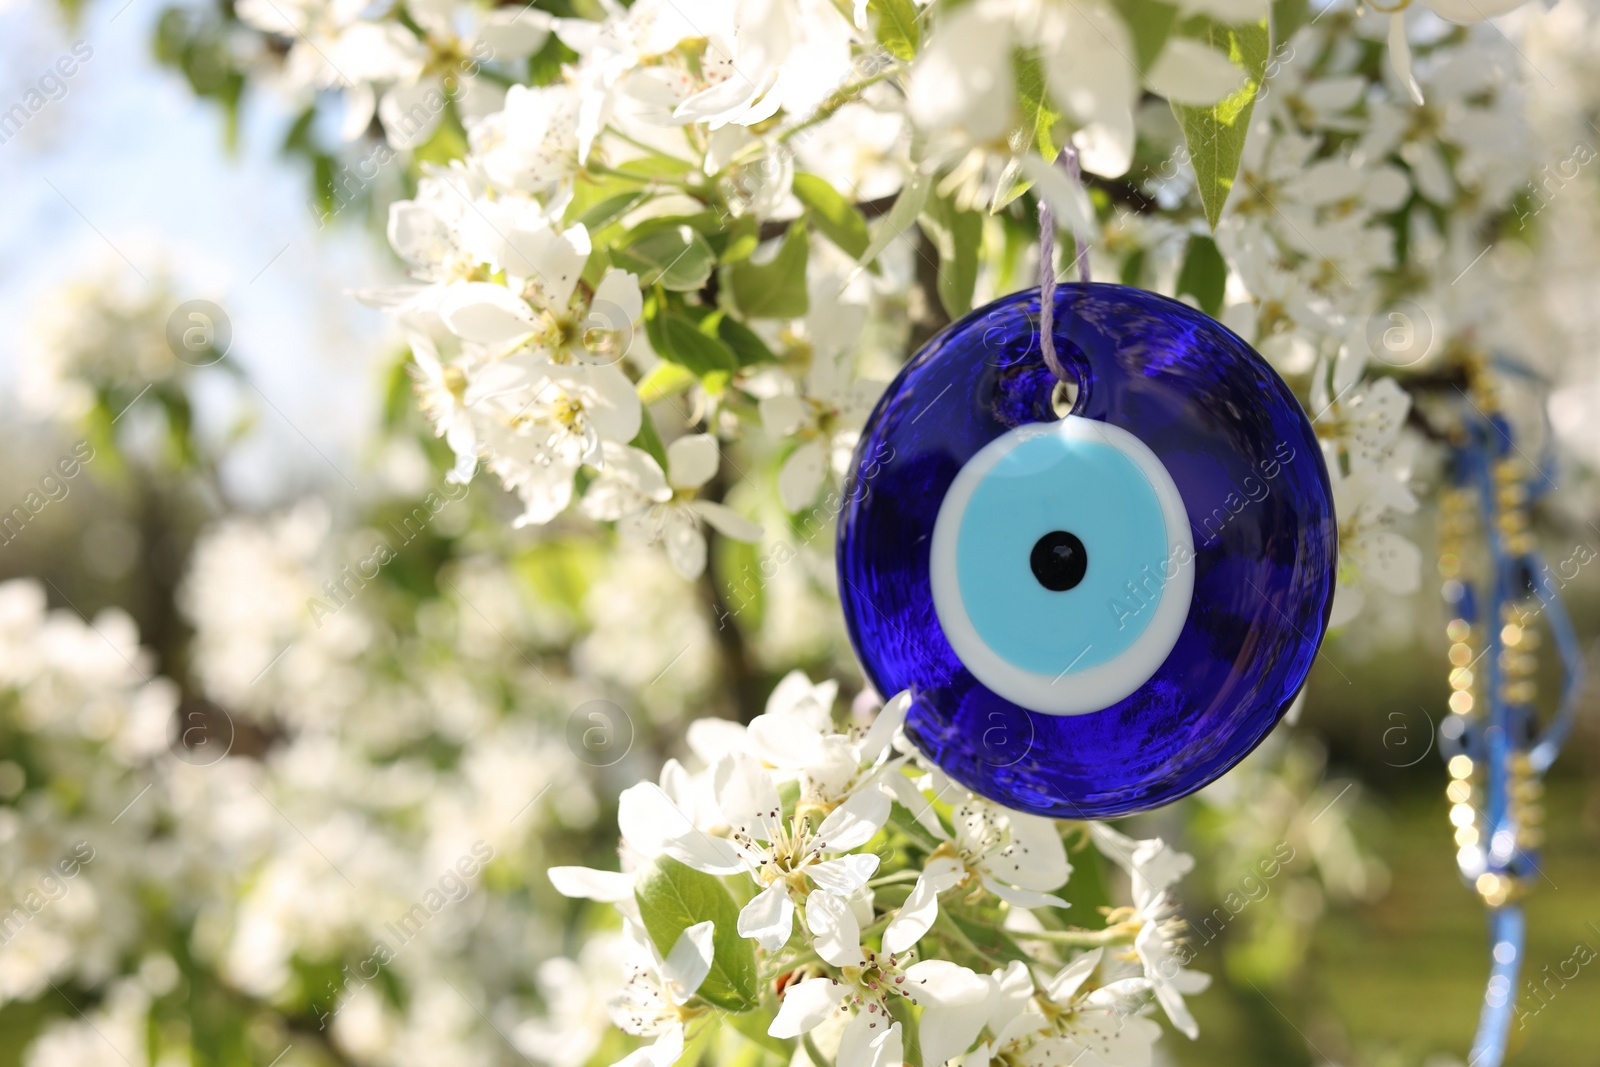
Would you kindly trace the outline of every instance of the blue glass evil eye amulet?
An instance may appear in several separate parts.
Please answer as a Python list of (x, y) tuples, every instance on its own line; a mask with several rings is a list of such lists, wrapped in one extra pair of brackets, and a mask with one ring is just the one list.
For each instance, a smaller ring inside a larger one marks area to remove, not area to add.
[(912, 742), (953, 779), (983, 796), (1016, 809), (1060, 818), (1107, 818), (1168, 803), (1212, 782), (1256, 747), (1288, 709), (1306, 679), (1323, 636), (1334, 590), (1337, 538), (1329, 481), (1310, 423), (1289, 388), (1247, 344), (1210, 318), (1181, 303), (1137, 289), (1105, 284), (1068, 284), (1056, 289), (1052, 337), (1078, 392), (1069, 414), (1058, 416), (1053, 400), (1058, 383), (1039, 350), (1039, 290), (1015, 294), (968, 315), (931, 341), (892, 382), (862, 431), (839, 529), (840, 598), (855, 650), (879, 693), (913, 692), (906, 728)]

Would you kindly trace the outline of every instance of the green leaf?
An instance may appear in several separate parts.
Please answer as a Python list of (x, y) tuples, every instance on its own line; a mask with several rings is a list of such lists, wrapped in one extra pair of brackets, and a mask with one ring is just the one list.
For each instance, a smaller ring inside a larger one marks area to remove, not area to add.
[(715, 253), (705, 239), (689, 225), (679, 224), (634, 236), (623, 246), (612, 250), (612, 261), (618, 266), (638, 274), (641, 286), (647, 288), (657, 285), (673, 291), (695, 291), (705, 284), (716, 261)]
[(867, 8), (869, 21), (877, 41), (887, 51), (898, 59), (908, 61), (914, 58), (920, 43), (920, 26), (913, 0), (869, 0)]
[(1211, 107), (1193, 107), (1175, 104), (1171, 105), (1182, 127), (1208, 224), (1214, 231), (1237, 177), (1252, 110), (1268, 60), (1268, 25), (1265, 19), (1255, 24), (1231, 27), (1199, 17), (1188, 20), (1180, 27), (1180, 33), (1218, 49), (1246, 74), (1244, 84), (1231, 95)]
[(542, 86), (561, 80), (565, 66), (579, 59), (579, 54), (566, 45), (556, 33), (550, 33), (539, 51), (528, 57), (528, 80), (531, 84)]
[[(1108, 883), (1106, 866), (1097, 849), (1090, 845), (1072, 850), (1070, 857), (1073, 867), (1072, 875), (1067, 884), (1054, 892), (1069, 903), (1071, 909), (1066, 914), (1075, 922), (1087, 925), (1100, 909), (1113, 905)], [(1054, 926), (1063, 914), (1057, 909), (1040, 909), (1039, 914), (1046, 919), (1046, 926)]]
[(727, 268), (730, 289), (740, 311), (749, 318), (793, 318), (802, 316), (808, 311), (808, 295), (806, 287), (806, 270), (809, 248), (806, 228), (803, 221), (791, 225), (775, 256), (767, 263), (744, 262)]
[(775, 355), (758, 334), (723, 310), (714, 310), (702, 307), (684, 308), (685, 313), (697, 322), (702, 333), (718, 338), (733, 351), (741, 367), (777, 360)]
[(1008, 142), (1012, 157), (1001, 173), (989, 205), (989, 213), (997, 214), (1031, 187), (1032, 182), (1021, 173), (1020, 157), (1035, 149), (1044, 159), (1054, 159), (1060, 149), (1056, 127), (1063, 116), (1050, 101), (1042, 58), (1037, 49), (1018, 47), (1012, 53), (1018, 104), (1024, 121)]
[(736, 218), (728, 229), (726, 245), (721, 255), (721, 262), (725, 264), (744, 261), (759, 247), (760, 241), (759, 232), (760, 228), (758, 220), (752, 215), (744, 215)]
[(1146, 261), (1146, 250), (1140, 247), (1127, 257), (1122, 264), (1119, 280), (1122, 285), (1133, 287), (1142, 287), (1143, 272)]
[(664, 471), (668, 465), (664, 446), (651, 417), (648, 412), (644, 412), (639, 432), (629, 444), (633, 447), (642, 450), (652, 456)]
[(863, 266), (870, 265), (891, 242), (907, 231), (914, 225), (927, 201), (932, 185), (932, 177), (920, 173), (913, 176), (910, 182), (904, 185), (893, 206), (877, 227), (871, 243), (859, 259)]
[(919, 1064), (923, 1062), (922, 1052), (920, 1048), (920, 1016), (927, 1008), (915, 1009), (903, 997), (888, 997), (885, 1004), (889, 1012), (901, 1026), (903, 1045), (903, 1059), (906, 1064)]
[(752, 943), (737, 932), (738, 907), (720, 881), (712, 875), (702, 873), (667, 857), (661, 857), (639, 874), (634, 893), (646, 931), (663, 957), (668, 956), (685, 929), (708, 920), (714, 923), (714, 952), (710, 971), (698, 991), (699, 997), (731, 1012), (747, 1012), (759, 1005), (759, 986)]
[[(1271, 35), (1275, 53), (1282, 51), (1298, 29), (1307, 23), (1310, 12), (1310, 0), (1272, 0), (1270, 7)], [(1292, 55), (1291, 51), (1288, 56), (1280, 55), (1279, 60), (1286, 62)]]
[[(795, 1043), (793, 1039), (781, 1039), (770, 1036), (767, 1032), (772, 1019), (776, 1017), (780, 1004), (775, 996), (763, 996), (762, 1011), (730, 1016), (729, 1021), (737, 1032), (759, 1047), (776, 1054), (787, 1064), (793, 1057)], [(726, 543), (738, 543), (725, 538), (720, 540)]]
[(619, 163), (614, 169), (625, 174), (635, 175), (646, 180), (669, 180), (683, 176), (695, 168), (695, 164), (682, 158), (654, 152)]
[(429, 163), (444, 165), (465, 156), (468, 149), (468, 139), (452, 100), (447, 105), (438, 125), (427, 141), (414, 149), (413, 158), (418, 164)]
[(723, 626), (741, 626), (745, 631), (753, 633), (759, 631), (765, 611), (765, 579), (760, 572), (761, 550), (759, 545), (724, 537), (715, 539), (716, 552), (714, 566), (721, 583), (720, 593), (724, 610), (717, 618), (719, 631)]
[(1113, 0), (1129, 29), (1134, 41), (1136, 65), (1141, 73), (1147, 72), (1153, 64), (1173, 29), (1178, 9), (1175, 5), (1156, 0)]
[(982, 238), (983, 222), (980, 212), (957, 209), (947, 198), (936, 197), (931, 200), (923, 217), (923, 223), (939, 253), (940, 260), (937, 288), (942, 305), (952, 320), (961, 317), (970, 310), (978, 272), (979, 250)]
[(535, 541), (512, 557), (512, 565), (515, 572), (533, 591), (536, 596), (545, 603), (559, 605), (576, 613), (588, 594), (593, 576), (600, 573), (599, 566), (603, 549), (593, 540), (573, 540)]
[[(575, 214), (570, 207), (567, 214), (567, 224), (580, 223), (592, 234), (620, 218), (645, 198), (646, 194), (637, 190), (612, 195), (579, 209)], [(573, 207), (579, 204), (575, 198)]]
[(1214, 318), (1220, 310), (1224, 294), (1227, 269), (1226, 264), (1214, 241), (1209, 236), (1191, 234), (1177, 282), (1176, 292), (1178, 296), (1187, 295), (1193, 296), (1201, 310)]
[(1038, 50), (1031, 48), (1016, 48), (1013, 55), (1018, 100), (1030, 139), (1027, 144), (1012, 145), (1013, 155), (1020, 155), (1036, 144), (1040, 156), (1048, 160), (1054, 159), (1060, 149), (1054, 138), (1054, 127), (1063, 115), (1052, 104), (1049, 98), (1043, 61)]
[(711, 1041), (719, 1027), (717, 1017), (700, 1018), (686, 1027), (686, 1042), (684, 1050), (671, 1067), (695, 1067), (702, 1062)]
[(648, 405), (687, 390), (696, 380), (692, 372), (680, 364), (664, 359), (644, 375), (637, 386), (637, 392), (643, 404)]
[(792, 189), (795, 195), (811, 212), (811, 220), (822, 233), (837, 246), (854, 258), (859, 258), (870, 244), (870, 237), (865, 218), (857, 208), (824, 179), (810, 173), (796, 173), (793, 178)]
[(715, 380), (719, 389), (739, 366), (734, 351), (719, 339), (702, 332), (691, 318), (678, 311), (662, 311), (646, 318), (647, 336), (656, 353), (663, 358), (686, 368), (703, 381), (712, 376), (721, 376)]
[(917, 821), (914, 815), (897, 804), (891, 809), (888, 824), (905, 835), (919, 845), (924, 851), (931, 853), (942, 843), (937, 839)]
[(1003, 916), (996, 911), (988, 914), (974, 914), (952, 908), (947, 914), (951, 924), (963, 934), (971, 945), (988, 957), (999, 959), (1026, 959), (1030, 956), (1021, 946), (1002, 926)]

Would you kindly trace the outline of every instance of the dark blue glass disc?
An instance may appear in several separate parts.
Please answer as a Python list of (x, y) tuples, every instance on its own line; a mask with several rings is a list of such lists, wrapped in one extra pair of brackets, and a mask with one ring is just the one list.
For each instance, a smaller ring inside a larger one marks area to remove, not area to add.
[(1056, 382), (1038, 349), (1039, 290), (1020, 292), (977, 310), (935, 337), (901, 372), (872, 411), (859, 443), (838, 531), (839, 592), (851, 639), (870, 681), (883, 695), (912, 690), (906, 730), (919, 749), (962, 786), (1015, 809), (1061, 818), (1107, 818), (1155, 807), (1204, 787), (1248, 754), (1282, 717), (1303, 685), (1324, 634), (1334, 589), (1337, 537), (1329, 482), (1311, 425), (1286, 384), (1246, 343), (1206, 315), (1168, 298), (1123, 286), (1066, 284), (1057, 289), (1053, 339), (1079, 390), (1070, 416), (1059, 420), (1051, 404)]

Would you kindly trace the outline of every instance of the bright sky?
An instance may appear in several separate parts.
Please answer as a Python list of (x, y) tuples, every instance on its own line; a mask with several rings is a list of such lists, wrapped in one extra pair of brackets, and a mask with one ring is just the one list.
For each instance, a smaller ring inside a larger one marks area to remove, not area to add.
[(376, 414), (380, 368), (397, 347), (380, 314), (360, 305), (344, 291), (395, 280), (398, 269), (379, 255), (380, 245), (354, 224), (318, 232), (306, 204), (309, 184), (304, 167), (276, 156), (289, 115), (265, 90), (246, 100), (237, 157), (224, 153), (220, 109), (194, 99), (178, 75), (157, 66), (151, 52), (152, 28), (165, 0), (91, 0), (84, 24), (69, 30), (48, 0), (0, 0), (0, 112), (9, 109), (81, 39), (93, 55), (67, 83), (67, 93), (33, 115), (21, 133), (0, 148), (0, 389), (12, 411), (11, 390), (34, 305), (65, 281), (119, 269), (132, 285), (165, 269), (178, 280), (179, 297), (213, 299), (230, 315), (234, 337), (230, 357), (239, 361), (272, 405), (261, 404), (261, 431), (230, 474), (244, 497), (262, 501), (281, 496), (291, 485), (336, 477), (318, 452), (345, 471), (359, 471), (358, 447)]

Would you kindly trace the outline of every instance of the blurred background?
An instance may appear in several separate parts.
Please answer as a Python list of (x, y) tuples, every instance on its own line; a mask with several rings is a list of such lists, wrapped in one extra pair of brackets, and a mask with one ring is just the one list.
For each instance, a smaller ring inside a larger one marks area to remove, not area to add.
[[(27, 512), (0, 540), (0, 906), (46, 898), (0, 945), (0, 1064), (606, 1064), (622, 1049), (597, 1044), (606, 982), (540, 966), (561, 952), (583, 961), (587, 935), (541, 873), (554, 862), (604, 862), (615, 841), (610, 798), (679, 749), (687, 721), (705, 715), (749, 719), (789, 669), (844, 678), (847, 700), (861, 685), (832, 600), (828, 544), (811, 544), (728, 623), (719, 586), (755, 559), (754, 549), (718, 540), (708, 576), (690, 582), (661, 557), (574, 521), (514, 530), (515, 503), (489, 481), (446, 487), (450, 458), (415, 410), (403, 339), (352, 294), (404, 277), (380, 236), (388, 203), (415, 188), (416, 160), (388, 167), (331, 215), (327, 179), (370, 148), (339, 146), (325, 117), (270, 84), (269, 42), (241, 33), (230, 6), (13, 2), (0, 11), (0, 109), (41, 90), (47, 102), (0, 145), (0, 506)], [(1444, 1064), (1461, 1062), (1486, 979), (1485, 915), (1455, 870), (1445, 771), (1433, 739), (1448, 698), (1445, 621), (1430, 563), (1414, 596), (1374, 596), (1361, 622), (1326, 643), (1297, 721), (1202, 796), (1140, 818), (1140, 831), (1177, 837), (1200, 860), (1183, 904), (1214, 987), (1192, 1001), (1202, 1040), (1166, 1039), (1157, 1054), (1182, 1064)], [(1510, 1061), (1530, 1067), (1593, 1062), (1600, 966), (1573, 964), (1600, 951), (1600, 735), (1591, 685), (1574, 736), (1548, 779), (1544, 878), (1530, 901), (1526, 993)], [(1583, 472), (1571, 469), (1539, 535), (1552, 561), (1600, 544), (1600, 506)], [(374, 936), (432, 892), (446, 900), (372, 981), (354, 987)], [(1600, 624), (1600, 569), (1580, 567), (1563, 591), (1588, 650)], [(1270, 882), (1243, 882), (1257, 860), (1285, 842), (1295, 857)], [(481, 882), (459, 895), (440, 879), (465, 855), (481, 861)], [(212, 336), (201, 357), (168, 339), (200, 323)], [(1431, 562), (1434, 533), (1426, 508), (1408, 531)], [(774, 500), (751, 497), (778, 535), (786, 521)], [(77, 56), (76, 73), (42, 86), (60, 56)]]

